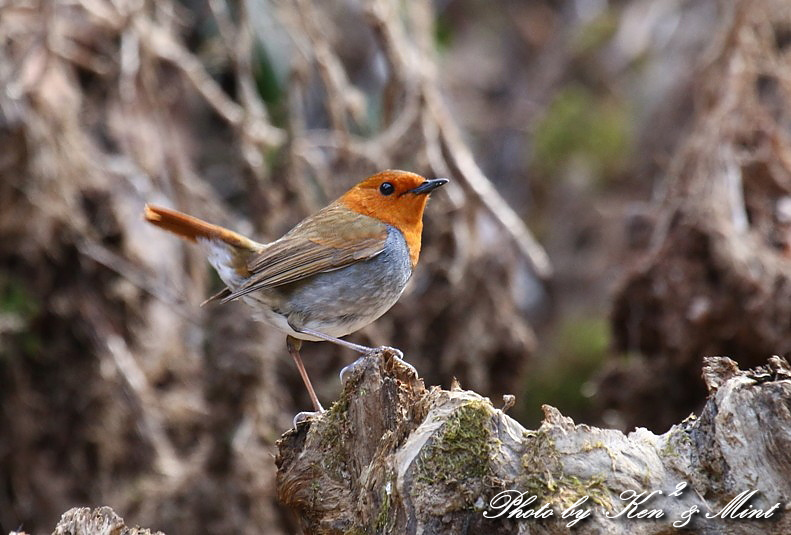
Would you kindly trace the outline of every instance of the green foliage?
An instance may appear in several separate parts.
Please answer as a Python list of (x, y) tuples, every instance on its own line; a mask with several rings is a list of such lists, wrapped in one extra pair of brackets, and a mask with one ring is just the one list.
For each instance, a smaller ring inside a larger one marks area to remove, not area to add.
[(30, 296), (23, 286), (16, 281), (7, 279), (0, 279), (0, 313), (11, 314), (17, 316), (23, 320), (26, 321), (33, 317), (38, 313), (39, 307), (38, 303)]
[(26, 290), (22, 284), (15, 280), (0, 277), (0, 316), (8, 316), (20, 326), (11, 335), (17, 348), (25, 355), (35, 355), (40, 352), (42, 344), (40, 336), (31, 327), (31, 323), (40, 311), (40, 305)]
[(591, 168), (597, 178), (617, 173), (623, 169), (631, 147), (629, 131), (629, 114), (625, 106), (611, 98), (598, 97), (582, 86), (574, 85), (565, 88), (558, 93), (542, 120), (538, 122), (534, 136), (534, 160), (537, 170), (546, 175), (555, 175), (573, 160), (580, 159)]
[(454, 29), (452, 23), (445, 17), (440, 14), (435, 20), (434, 29), (434, 39), (437, 49), (441, 51), (446, 50), (449, 48), (452, 42)]
[[(253, 75), (257, 91), (267, 106), (272, 124), (278, 127), (285, 127), (287, 123), (288, 113), (283, 81), (278, 76), (273, 63), (265, 48), (259, 42), (253, 48), (254, 56), (252, 62)], [(269, 167), (273, 168), (278, 152), (273, 148), (265, 156)]]
[(540, 363), (530, 375), (520, 402), (519, 420), (529, 427), (535, 427), (540, 423), (542, 415), (540, 408), (542, 404), (549, 404), (557, 407), (564, 413), (576, 419), (585, 413), (591, 401), (584, 395), (584, 385), (600, 367), (607, 354), (610, 343), (609, 327), (605, 317), (585, 317), (587, 318), (568, 319), (558, 327)]
[(254, 48), (254, 56), (253, 61), (255, 82), (258, 92), (262, 99), (270, 106), (279, 103), (283, 96), (283, 89), (273, 66), (270, 58), (266, 50), (261, 44), (257, 44)]

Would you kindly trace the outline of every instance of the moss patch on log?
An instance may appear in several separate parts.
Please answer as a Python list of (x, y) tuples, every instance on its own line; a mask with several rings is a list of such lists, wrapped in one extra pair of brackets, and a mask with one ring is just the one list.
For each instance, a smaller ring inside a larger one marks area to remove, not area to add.
[[(532, 495), (536, 495), (542, 503), (547, 502), (561, 508), (570, 506), (583, 496), (588, 496), (591, 501), (608, 509), (612, 507), (609, 490), (606, 484), (605, 475), (582, 478), (565, 474), (561, 460), (562, 455), (557, 451), (554, 441), (543, 428), (536, 431), (529, 431), (524, 434), (526, 442), (526, 452), (522, 459), (522, 463), (525, 473), (518, 481), (518, 487)], [(589, 452), (595, 449), (605, 449), (612, 459), (613, 454), (601, 442), (594, 442), (584, 447), (583, 452)], [(535, 465), (533, 459), (543, 459), (540, 466)]]
[(453, 483), (469, 479), (480, 479), (490, 472), (490, 462), (497, 440), (493, 439), (489, 424), (492, 416), (491, 407), (487, 402), (475, 400), (460, 406), (448, 419), (435, 440), (425, 448), (420, 457), (417, 481), (428, 484)]
[(336, 480), (342, 480), (346, 478), (346, 466), (347, 456), (343, 448), (345, 438), (350, 434), (348, 414), (348, 398), (344, 395), (330, 407), (324, 420), (321, 425), (319, 444), (323, 447), (325, 455), (321, 459), (322, 468)]

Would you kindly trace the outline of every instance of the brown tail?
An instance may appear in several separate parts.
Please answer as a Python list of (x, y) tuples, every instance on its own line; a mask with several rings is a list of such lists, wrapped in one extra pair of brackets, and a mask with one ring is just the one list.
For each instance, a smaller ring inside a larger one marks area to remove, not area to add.
[(190, 241), (195, 242), (197, 238), (216, 239), (236, 248), (251, 252), (255, 252), (261, 249), (262, 245), (239, 234), (224, 228), (177, 211), (146, 204), (144, 210), (144, 219), (158, 227), (176, 234), (181, 237)]

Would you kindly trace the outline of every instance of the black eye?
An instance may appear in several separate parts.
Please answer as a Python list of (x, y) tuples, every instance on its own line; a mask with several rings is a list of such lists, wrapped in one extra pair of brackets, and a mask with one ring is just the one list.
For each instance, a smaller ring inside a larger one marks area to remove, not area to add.
[(395, 190), (395, 188), (392, 183), (388, 182), (385, 182), (380, 185), (379, 190), (381, 194), (387, 196), (392, 194)]

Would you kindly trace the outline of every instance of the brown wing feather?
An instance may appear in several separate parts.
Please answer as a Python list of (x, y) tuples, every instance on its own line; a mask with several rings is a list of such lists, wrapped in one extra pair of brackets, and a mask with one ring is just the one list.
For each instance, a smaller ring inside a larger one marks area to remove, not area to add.
[(333, 203), (302, 222), (278, 240), (268, 245), (262, 252), (251, 257), (248, 262), (250, 276), (243, 286), (224, 298), (223, 303), (257, 290), (291, 283), (319, 273), (335, 270), (358, 261), (370, 258), (382, 252), (387, 238), (387, 225), (377, 219), (354, 212), (338, 204)]

